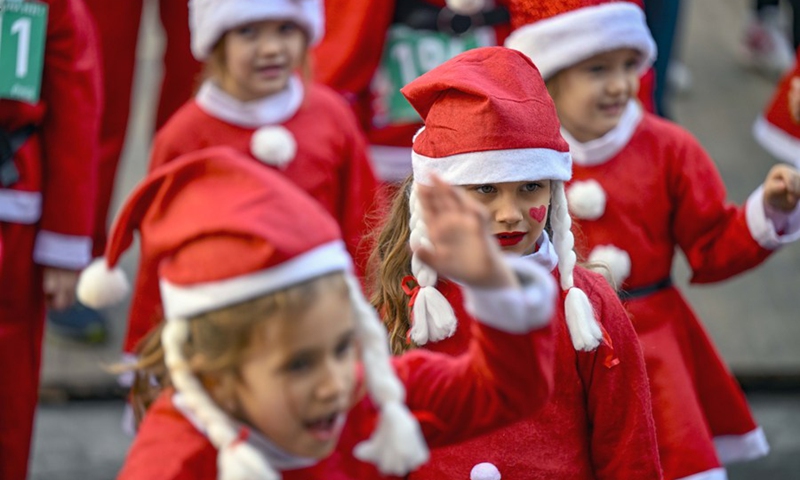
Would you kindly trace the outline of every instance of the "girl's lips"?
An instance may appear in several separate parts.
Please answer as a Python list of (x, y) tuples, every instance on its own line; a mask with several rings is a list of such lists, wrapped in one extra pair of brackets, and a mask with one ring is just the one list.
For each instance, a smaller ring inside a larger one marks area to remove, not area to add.
[(625, 104), (613, 104), (611, 105), (601, 105), (600, 110), (607, 115), (617, 115), (621, 114)]
[(344, 412), (340, 412), (324, 419), (309, 423), (306, 427), (310, 435), (320, 442), (327, 442), (338, 439), (344, 426), (346, 418)]
[(495, 234), (495, 236), (502, 247), (505, 247), (517, 245), (523, 239), (527, 232), (504, 232), (502, 233)]
[(268, 78), (274, 78), (278, 77), (282, 75), (284, 71), (284, 67), (280, 65), (273, 66), (258, 67), (257, 72), (262, 76)]

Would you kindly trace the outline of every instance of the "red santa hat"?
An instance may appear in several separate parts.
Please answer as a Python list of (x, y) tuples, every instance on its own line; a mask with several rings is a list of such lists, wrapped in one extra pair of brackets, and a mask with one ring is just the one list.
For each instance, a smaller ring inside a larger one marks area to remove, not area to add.
[(561, 70), (600, 53), (621, 48), (633, 48), (643, 53), (639, 70), (642, 75), (652, 64), (656, 57), (656, 45), (646, 24), (644, 14), (639, 2), (607, 0), (566, 0), (550, 1), (528, 0), (512, 0), (510, 4), (511, 19), (514, 30), (505, 42), (505, 46), (526, 54), (534, 61), (545, 81)]
[[(566, 316), (575, 349), (591, 350), (597, 347), (602, 336), (586, 294), (574, 286), (573, 273), (576, 257), (573, 248), (574, 243), (563, 183), (571, 178), (571, 159), (568, 145), (560, 133), (560, 125), (554, 104), (537, 69), (529, 59), (520, 53), (503, 47), (488, 47), (470, 50), (433, 69), (400, 90), (423, 119), (425, 125), (413, 140), (412, 165), (415, 184), (410, 193), (410, 243), (413, 253), (429, 242), (416, 197), (416, 183), (428, 184), (432, 173), (452, 184), (461, 185), (553, 179), (550, 219), (554, 233), (554, 245), (558, 255), (561, 286), (566, 294)], [(419, 260), (415, 253), (412, 257), (412, 271), (420, 288), (415, 299), (411, 338), (418, 344), (440, 340), (453, 334), (457, 322), (447, 301), (435, 288), (437, 274)]]
[(759, 144), (774, 156), (782, 161), (788, 162), (800, 167), (800, 125), (793, 120), (788, 107), (788, 98), (792, 79), (800, 75), (800, 49), (798, 49), (798, 59), (793, 70), (786, 74), (781, 80), (773, 96), (764, 113), (756, 119), (753, 129), (753, 133)]
[(190, 16), (191, 46), (194, 57), (201, 61), (206, 59), (219, 39), (230, 29), (251, 22), (273, 19), (292, 20), (305, 30), (312, 44), (316, 43), (322, 38), (324, 31), (324, 12), (322, 0), (189, 0)]
[(279, 174), (226, 147), (217, 147), (185, 155), (150, 174), (131, 194), (115, 221), (104, 257), (82, 274), (77, 292), (82, 301), (91, 306), (102, 307), (109, 281), (105, 273), (115, 268), (137, 229), (141, 235), (141, 249), (159, 261), (158, 275), (166, 320), (162, 336), (165, 362), (176, 390), (181, 393), (190, 414), (200, 421), (210, 440), (219, 450), (220, 479), (265, 479), (278, 478), (263, 456), (247, 442), (237, 441), (238, 430), (231, 418), (213, 402), (191, 370), (183, 353), (191, 317), (287, 288), (326, 274), (343, 271), (356, 314), (367, 387), (381, 414), (373, 437), (357, 446), (354, 453), (360, 459), (374, 463), (384, 474), (403, 475), (426, 461), (429, 455), (418, 424), (404, 404), (404, 389), (391, 367), (385, 328), (361, 292), (335, 221), (312, 199)]

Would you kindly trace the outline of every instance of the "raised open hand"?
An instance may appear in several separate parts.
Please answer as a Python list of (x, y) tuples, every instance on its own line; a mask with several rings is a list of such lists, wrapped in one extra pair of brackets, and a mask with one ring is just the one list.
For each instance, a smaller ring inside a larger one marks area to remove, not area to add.
[(461, 190), (433, 177), (433, 186), (418, 185), (418, 197), (423, 210), (423, 216), (433, 248), (422, 248), (417, 252), (421, 260), (444, 276), (475, 287), (488, 288), (500, 288), (518, 285), (517, 279), (504, 261), (499, 247), (489, 231), (488, 215), (483, 206), (470, 198)]

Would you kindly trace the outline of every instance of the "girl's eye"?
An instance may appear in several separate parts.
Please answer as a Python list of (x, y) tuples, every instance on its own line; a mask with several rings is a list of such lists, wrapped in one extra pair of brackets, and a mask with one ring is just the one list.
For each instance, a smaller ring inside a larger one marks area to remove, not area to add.
[(299, 28), (298, 25), (293, 22), (283, 22), (279, 27), (279, 31), (284, 34), (296, 32)]
[(638, 67), (639, 61), (638, 59), (632, 58), (634, 59), (630, 59), (625, 62), (625, 69), (629, 71), (634, 70)]
[(285, 370), (290, 373), (303, 373), (307, 371), (311, 368), (312, 364), (312, 360), (310, 358), (303, 356), (292, 358), (285, 366)]
[(351, 336), (344, 339), (336, 346), (335, 353), (338, 358), (343, 358), (351, 352), (354, 347), (354, 340)]
[(236, 34), (240, 36), (250, 38), (256, 35), (256, 28), (249, 25), (245, 25), (235, 29)]
[(596, 74), (602, 73), (606, 71), (606, 66), (601, 64), (595, 64), (587, 66), (587, 71), (591, 73)]
[(494, 193), (496, 192), (496, 188), (494, 186), (490, 185), (481, 185), (476, 187), (475, 188), (475, 192), (476, 191), (483, 194), (489, 194)]
[(531, 183), (527, 183), (522, 186), (523, 191), (526, 192), (534, 192), (543, 187), (540, 183), (533, 182)]

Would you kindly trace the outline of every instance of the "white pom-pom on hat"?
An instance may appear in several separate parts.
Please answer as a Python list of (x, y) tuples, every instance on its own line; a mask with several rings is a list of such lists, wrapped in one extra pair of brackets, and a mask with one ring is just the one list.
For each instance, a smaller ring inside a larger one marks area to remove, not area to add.
[(447, 0), (447, 7), (455, 13), (465, 15), (472, 15), (481, 11), (486, 5), (485, 0)]
[(252, 136), (250, 148), (253, 155), (261, 161), (269, 165), (279, 168), (283, 168), (295, 158), (297, 151), (297, 144), (295, 139), (291, 132), (284, 127), (279, 125), (272, 125), (259, 128)]
[(617, 289), (626, 281), (631, 272), (631, 260), (629, 254), (625, 251), (613, 245), (603, 245), (595, 247), (588, 258), (589, 263), (594, 263), (606, 266), (608, 268), (597, 268), (596, 271), (606, 277), (610, 284)]
[(110, 270), (105, 258), (97, 258), (88, 267), (81, 272), (77, 286), (77, 297), (81, 303), (91, 308), (98, 309), (114, 305), (122, 301), (130, 290), (130, 285), (123, 271), (118, 266)]
[(570, 212), (578, 219), (593, 220), (600, 218), (604, 214), (606, 205), (606, 195), (602, 187), (597, 181), (592, 179), (584, 181), (574, 181), (567, 191), (567, 198)]
[(499, 471), (496, 466), (491, 463), (485, 462), (477, 464), (473, 467), (470, 473), (470, 480), (501, 480), (501, 475)]

